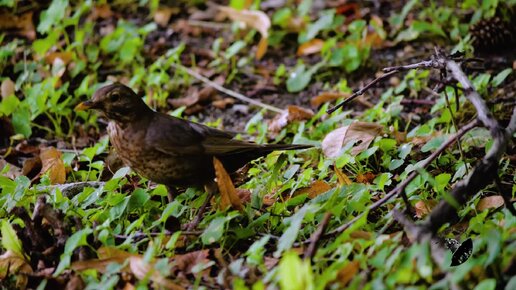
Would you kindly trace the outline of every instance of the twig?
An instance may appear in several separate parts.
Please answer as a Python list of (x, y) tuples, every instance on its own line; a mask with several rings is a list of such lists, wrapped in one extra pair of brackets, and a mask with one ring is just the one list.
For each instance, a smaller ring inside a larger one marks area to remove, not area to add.
[(317, 230), (314, 232), (310, 238), (310, 244), (306, 250), (304, 254), (304, 259), (311, 260), (315, 254), (317, 245), (325, 230), (327, 226), (332, 215), (331, 212), (326, 212), (321, 222), (318, 226)]
[(243, 94), (230, 90), (212, 81), (191, 69), (180, 64), (171, 63), (171, 66), (177, 69), (181, 69), (196, 79), (203, 82), (219, 91), (224, 93), (235, 98), (245, 102), (250, 103), (268, 110), (278, 113), (283, 113), (283, 110), (280, 109), (271, 105), (266, 104), (243, 95)]
[(36, 189), (40, 191), (51, 191), (55, 189), (59, 189), (63, 195), (64, 196), (69, 197), (73, 196), (82, 192), (84, 188), (89, 187), (100, 188), (98, 187), (104, 186), (105, 182), (97, 181), (88, 181), (86, 182), (79, 182), (63, 184), (54, 185), (46, 186), (36, 186)]
[(372, 86), (384, 79), (399, 72), (399, 70), (394, 70), (389, 72), (388, 72), (383, 75), (379, 77), (378, 77), (366, 85), (362, 88), (355, 92), (345, 100), (331, 108), (327, 110), (327, 113), (330, 114), (332, 113), (341, 107), (355, 99), (357, 97), (361, 95), (366, 91)]
[[(475, 120), (462, 127), (459, 131), (452, 136), (445, 142), (435, 151), (421, 163), (419, 169), (425, 169), (429, 165), (445, 150), (469, 131), (478, 125), (478, 122), (475, 118)], [(366, 213), (377, 208), (381, 206), (404, 190), (413, 179), (419, 174), (420, 170), (414, 170), (410, 175), (395, 188), (387, 193), (383, 198), (377, 201), (371, 205)], [(340, 234), (361, 218), (364, 213), (362, 213), (347, 223), (328, 233), (327, 235), (331, 235)]]

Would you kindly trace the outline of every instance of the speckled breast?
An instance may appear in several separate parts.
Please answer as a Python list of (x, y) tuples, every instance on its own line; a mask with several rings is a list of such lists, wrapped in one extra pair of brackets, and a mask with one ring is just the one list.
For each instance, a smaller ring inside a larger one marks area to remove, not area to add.
[(108, 126), (108, 132), (111, 142), (122, 161), (133, 170), (149, 180), (171, 186), (194, 186), (203, 185), (208, 179), (213, 178), (213, 171), (211, 161), (205, 156), (179, 156), (158, 151), (146, 144), (145, 139), (146, 130), (139, 128), (123, 128), (114, 122), (110, 122)]

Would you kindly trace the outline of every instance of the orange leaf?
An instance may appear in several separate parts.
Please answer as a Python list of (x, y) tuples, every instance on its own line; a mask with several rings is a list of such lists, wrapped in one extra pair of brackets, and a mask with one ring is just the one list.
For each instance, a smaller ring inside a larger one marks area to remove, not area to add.
[(220, 205), (222, 209), (224, 209), (231, 205), (235, 209), (242, 211), (244, 208), (240, 199), (237, 194), (237, 192), (230, 177), (220, 161), (215, 157), (213, 157), (213, 162), (216, 176), (216, 180), (221, 196), (221, 203)]
[(353, 278), (358, 272), (359, 268), (359, 262), (355, 260), (349, 263), (340, 270), (337, 275), (337, 279), (341, 284), (343, 286), (347, 285)]
[(303, 194), (307, 194), (309, 198), (313, 199), (319, 195), (328, 191), (332, 188), (332, 187), (325, 182), (326, 181), (316, 180), (308, 187), (302, 188), (298, 190), (294, 193), (294, 196)]
[(383, 126), (374, 123), (360, 122), (353, 122), (351, 125), (339, 128), (326, 135), (321, 145), (323, 151), (326, 156), (332, 158), (338, 157), (342, 148), (348, 143), (352, 141), (361, 141), (357, 146), (356, 142), (351, 151), (351, 155), (356, 155), (365, 150), (366, 150), (375, 137), (382, 132)]
[(505, 204), (502, 196), (498, 195), (493, 195), (495, 196), (490, 196), (482, 198), (478, 203), (476, 207), (478, 211), (484, 211), (482, 210), (493, 208), (497, 208)]
[(425, 201), (419, 200), (415, 205), (416, 216), (419, 218), (421, 218), (427, 215), (437, 203), (437, 202), (433, 200), (429, 200)]
[(297, 56), (300, 56), (312, 54), (320, 52), (324, 44), (324, 41), (320, 39), (315, 38), (299, 46), (297, 52)]
[(336, 174), (340, 185), (351, 185), (352, 183), (352, 182), (347, 175), (342, 172), (335, 164), (334, 166), (334, 170)]
[(42, 163), (42, 167), (41, 174), (49, 173), (48, 174), (51, 184), (63, 184), (66, 180), (66, 173), (64, 163), (61, 157), (61, 152), (53, 147), (49, 147), (41, 150), (40, 156)]
[(356, 178), (356, 180), (358, 183), (362, 183), (369, 184), (375, 179), (376, 175), (370, 172), (368, 172), (364, 174), (358, 174)]
[(285, 109), (280, 115), (273, 119), (269, 127), (270, 130), (274, 132), (278, 132), (289, 124), (295, 121), (307, 120), (311, 118), (314, 114), (312, 110), (303, 108), (299, 106), (289, 105), (286, 111)]
[(36, 37), (36, 32), (33, 23), (32, 19), (33, 13), (32, 11), (19, 15), (12, 14), (9, 10), (2, 10), (0, 13), (0, 31), (7, 33), (10, 33), (23, 36), (30, 40), (34, 40)]
[(350, 93), (338, 92), (323, 92), (318, 95), (312, 98), (311, 101), (311, 105), (314, 107), (318, 107), (323, 104), (332, 101), (336, 100), (340, 98), (346, 98), (350, 96)]

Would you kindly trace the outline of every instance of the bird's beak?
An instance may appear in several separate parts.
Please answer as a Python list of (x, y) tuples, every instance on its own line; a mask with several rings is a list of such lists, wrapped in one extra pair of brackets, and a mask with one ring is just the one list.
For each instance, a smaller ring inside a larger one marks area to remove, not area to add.
[(93, 101), (86, 101), (78, 104), (74, 109), (76, 111), (84, 111), (93, 108), (95, 104)]

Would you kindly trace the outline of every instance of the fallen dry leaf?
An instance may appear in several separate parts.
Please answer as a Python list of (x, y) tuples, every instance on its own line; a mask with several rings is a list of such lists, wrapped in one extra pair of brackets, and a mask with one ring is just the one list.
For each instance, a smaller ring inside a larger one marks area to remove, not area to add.
[(227, 98), (222, 99), (220, 100), (216, 100), (212, 102), (212, 105), (217, 108), (220, 109), (225, 109), (227, 106), (232, 105), (235, 103), (235, 99), (227, 97)]
[(309, 198), (313, 199), (319, 195), (328, 191), (332, 188), (330, 185), (324, 181), (320, 180), (317, 180), (311, 183), (310, 186), (302, 188), (299, 189), (294, 192), (293, 196), (295, 196), (303, 194), (307, 194)]
[(5, 167), (5, 166), (9, 166), (9, 170), (7, 172), (3, 173), (3, 176), (7, 177), (14, 180), (15, 179), (19, 176), (22, 175), (22, 169), (12, 164), (7, 162), (1, 155), (0, 158), (0, 171), (3, 171)]
[(48, 174), (51, 184), (63, 184), (66, 180), (66, 172), (63, 160), (61, 159), (61, 155), (62, 155), (60, 151), (53, 147), (47, 147), (49, 148), (42, 149), (40, 154), (40, 158), (42, 163), (42, 167), (41, 174), (49, 173)]
[(26, 289), (28, 278), (27, 274), (34, 273), (29, 263), (23, 258), (19, 256), (15, 253), (9, 250), (0, 256), (0, 281), (2, 281), (10, 275), (16, 275), (16, 289)]
[(427, 201), (420, 200), (414, 205), (416, 213), (417, 218), (421, 218), (425, 216), (429, 213), (431, 212), (432, 208), (434, 208), (437, 204), (437, 202), (433, 200), (425, 200)]
[(339, 281), (342, 286), (346, 286), (353, 278), (358, 272), (360, 266), (358, 261), (354, 260), (347, 264), (340, 270), (339, 271), (337, 275), (337, 281)]
[(64, 64), (68, 64), (73, 58), (73, 53), (71, 52), (50, 52), (52, 53), (48, 53), (45, 57), (45, 60), (47, 64), (52, 64), (57, 60), (55, 59), (60, 59)]
[(352, 183), (352, 182), (347, 175), (342, 172), (336, 165), (335, 163), (334, 166), (334, 170), (336, 174), (340, 185), (351, 185)]
[(229, 206), (235, 209), (242, 211), (244, 208), (231, 179), (229, 175), (225, 169), (220, 161), (215, 157), (213, 157), (213, 163), (215, 170), (216, 176), (216, 180), (219, 190), (221, 197), (221, 201), (220, 205), (221, 209), (225, 209)]
[(494, 195), (492, 196), (488, 196), (481, 199), (478, 203), (476, 207), (477, 211), (481, 211), (492, 208), (497, 208), (504, 205), (504, 201), (502, 196), (498, 195)]
[(311, 118), (314, 114), (312, 110), (293, 105), (289, 105), (288, 108), (275, 118), (272, 121), (268, 129), (274, 132), (279, 132), (283, 128), (294, 121), (298, 121), (307, 120)]
[(339, 128), (327, 134), (322, 143), (322, 148), (323, 152), (327, 157), (334, 158), (339, 156), (343, 147), (348, 143), (352, 141), (359, 141), (359, 144), (355, 143), (354, 147), (350, 150), (352, 155), (356, 155), (365, 150), (366, 150), (375, 137), (382, 132), (383, 126), (374, 123), (360, 122), (353, 122), (351, 125)]
[(360, 183), (367, 184), (371, 184), (376, 177), (376, 175), (371, 172), (366, 172), (368, 173), (361, 174), (357, 174), (356, 179), (357, 182)]
[(180, 12), (180, 9), (177, 7), (159, 7), (156, 11), (154, 15), (154, 22), (156, 22), (159, 26), (166, 27), (172, 15)]
[(18, 35), (25, 37), (30, 40), (34, 40), (36, 38), (36, 34), (32, 19), (33, 13), (32, 11), (19, 15), (15, 15), (7, 10), (2, 10), (0, 13), (0, 31), (13, 34)]
[(8, 97), (9, 96), (14, 95), (15, 89), (15, 83), (8, 77), (2, 81), (0, 90), (1, 92), (1, 97), (4, 98)]
[(329, 102), (334, 101), (341, 98), (348, 98), (350, 95), (350, 93), (338, 92), (323, 92), (318, 95), (312, 98), (310, 102), (313, 107), (318, 107), (323, 104)]
[(97, 5), (94, 5), (92, 11), (92, 12), (88, 17), (89, 20), (96, 20), (100, 18), (102, 19), (106, 19), (112, 17), (114, 13), (113, 12), (109, 4), (101, 4)]
[(268, 31), (271, 25), (271, 22), (268, 16), (264, 12), (255, 10), (237, 10), (230, 7), (223, 6), (219, 6), (219, 10), (225, 15), (234, 21), (239, 21), (250, 27), (259, 31), (262, 37), (258, 45), (258, 48), (256, 52), (256, 57), (258, 60), (261, 59), (266, 52), (268, 44)]
[(174, 270), (183, 272), (186, 274), (193, 274), (192, 270), (196, 265), (201, 264), (206, 264), (210, 262), (208, 258), (209, 254), (209, 250), (208, 249), (204, 250), (200, 250), (183, 254), (176, 255), (172, 258), (175, 263)]
[(305, 43), (304, 43), (298, 47), (297, 52), (297, 56), (301, 56), (313, 54), (320, 52), (324, 44), (324, 41), (320, 39), (315, 38)]

